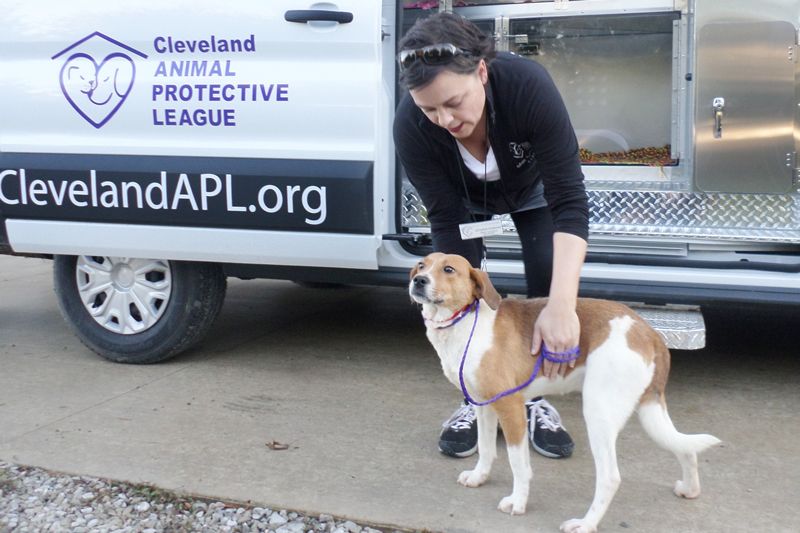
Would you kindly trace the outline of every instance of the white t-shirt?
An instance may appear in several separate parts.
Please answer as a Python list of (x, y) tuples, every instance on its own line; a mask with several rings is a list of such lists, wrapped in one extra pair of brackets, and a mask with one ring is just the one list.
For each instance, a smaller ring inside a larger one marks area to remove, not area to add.
[(496, 181), (501, 179), (499, 168), (493, 150), (490, 145), (487, 155), (485, 163), (481, 162), (474, 157), (461, 143), (456, 140), (457, 147), (468, 169), (481, 181), (485, 180), (489, 182)]

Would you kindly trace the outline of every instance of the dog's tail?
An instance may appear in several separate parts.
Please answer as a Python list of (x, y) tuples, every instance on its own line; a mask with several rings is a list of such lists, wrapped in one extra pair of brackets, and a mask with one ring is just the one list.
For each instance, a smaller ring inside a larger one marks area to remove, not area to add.
[(648, 435), (661, 447), (677, 455), (696, 454), (722, 442), (710, 434), (686, 434), (678, 432), (671, 420), (663, 401), (654, 400), (641, 403), (638, 408), (638, 414), (642, 425)]

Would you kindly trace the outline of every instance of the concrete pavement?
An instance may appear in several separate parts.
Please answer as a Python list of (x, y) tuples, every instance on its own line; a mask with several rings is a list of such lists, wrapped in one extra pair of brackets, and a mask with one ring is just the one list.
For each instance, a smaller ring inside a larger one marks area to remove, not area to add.
[[(576, 441), (576, 455), (565, 461), (548, 460), (533, 453), (534, 481), (527, 515), (513, 518), (494, 510), (500, 499), (511, 491), (511, 473), (502, 447), (490, 482), (478, 489), (466, 489), (455, 483), (459, 471), (473, 467), (475, 458), (454, 461), (437, 453), (436, 440), (441, 423), (457, 405), (461, 395), (444, 379), (417, 312), (402, 289), (379, 288), (307, 289), (288, 282), (229, 280), (229, 294), (218, 322), (202, 345), (168, 362), (147, 367), (113, 364), (88, 351), (69, 331), (57, 310), (49, 261), (0, 256), (0, 459), (60, 471), (157, 485), (175, 491), (314, 513), (328, 513), (364, 522), (450, 532), (553, 532), (564, 519), (583, 515), (594, 490), (594, 470), (580, 414), (580, 396), (551, 398)], [(601, 526), (603, 531), (684, 532), (800, 531), (800, 438), (797, 348), (789, 316), (766, 319), (743, 312), (709, 316), (709, 348), (701, 352), (675, 352), (668, 397), (672, 418), (680, 431), (713, 433), (725, 443), (700, 457), (702, 496), (694, 502), (673, 497), (670, 489), (681, 472), (675, 458), (651, 444), (636, 421), (630, 422), (617, 443), (623, 483)], [(291, 445), (289, 450), (272, 451), (265, 444), (273, 440)]]

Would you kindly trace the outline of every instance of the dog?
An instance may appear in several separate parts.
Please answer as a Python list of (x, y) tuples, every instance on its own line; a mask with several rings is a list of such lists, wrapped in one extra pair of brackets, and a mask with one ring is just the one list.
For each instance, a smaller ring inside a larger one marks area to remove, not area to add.
[[(477, 406), (478, 442), (479, 459), (475, 468), (461, 473), (457, 482), (468, 487), (478, 487), (488, 479), (495, 456), (498, 419), (504, 435), (513, 476), (513, 492), (499, 502), (498, 510), (514, 515), (525, 513), (532, 475), (524, 400), (536, 396), (582, 391), (584, 417), (596, 470), (596, 484), (594, 498), (584, 518), (564, 521), (559, 528), (566, 533), (595, 532), (620, 484), (616, 453), (617, 436), (635, 409), (648, 435), (661, 447), (675, 454), (682, 468), (682, 479), (674, 484), (675, 495), (694, 499), (700, 495), (697, 454), (721, 441), (708, 434), (687, 435), (676, 430), (667, 412), (665, 390), (670, 364), (670, 353), (659, 334), (626, 305), (606, 300), (578, 298), (576, 310), (581, 326), (578, 357), (574, 367), (552, 379), (540, 375), (518, 392), (506, 395), (485, 406)], [(537, 360), (531, 353), (534, 323), (548, 299), (501, 299), (486, 273), (473, 267), (462, 256), (433, 253), (422, 259), (410, 272), (409, 293), (412, 300), (421, 304), (427, 337), (437, 352), (446, 378), (478, 404), (517, 388), (531, 378)]]

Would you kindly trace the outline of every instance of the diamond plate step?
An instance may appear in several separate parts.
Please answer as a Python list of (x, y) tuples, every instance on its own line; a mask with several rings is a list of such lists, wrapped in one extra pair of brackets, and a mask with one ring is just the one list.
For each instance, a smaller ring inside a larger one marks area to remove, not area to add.
[(695, 350), (704, 348), (706, 339), (704, 319), (699, 309), (692, 307), (669, 307), (647, 306), (639, 304), (629, 304), (631, 308), (650, 324), (664, 339), (669, 349)]

